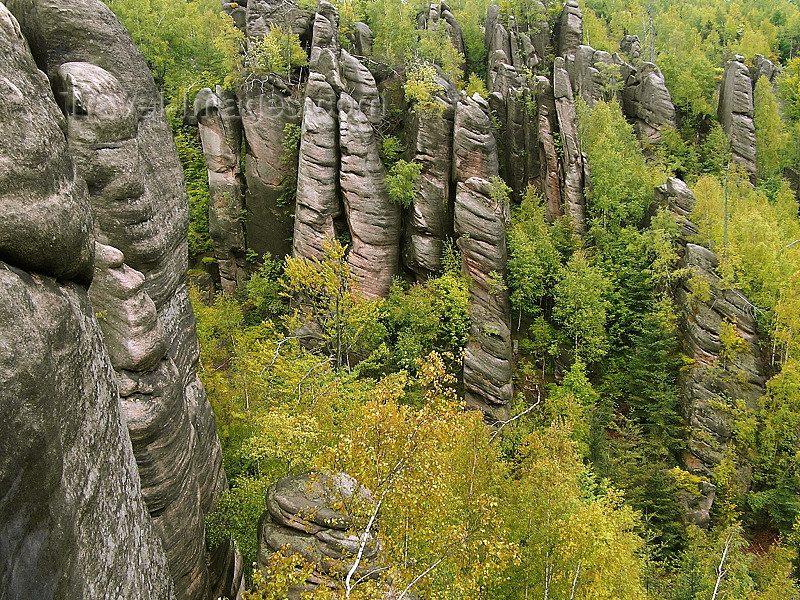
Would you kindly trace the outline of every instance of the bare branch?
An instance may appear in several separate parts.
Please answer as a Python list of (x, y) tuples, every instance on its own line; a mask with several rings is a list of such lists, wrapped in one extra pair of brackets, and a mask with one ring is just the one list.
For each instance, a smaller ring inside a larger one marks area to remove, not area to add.
[(491, 443), (498, 435), (502, 429), (502, 428), (527, 414), (540, 405), (542, 400), (540, 391), (537, 384), (537, 401), (533, 404), (521, 412), (507, 420), (503, 421), (498, 421), (499, 426), (497, 428), (491, 436), (489, 442)]

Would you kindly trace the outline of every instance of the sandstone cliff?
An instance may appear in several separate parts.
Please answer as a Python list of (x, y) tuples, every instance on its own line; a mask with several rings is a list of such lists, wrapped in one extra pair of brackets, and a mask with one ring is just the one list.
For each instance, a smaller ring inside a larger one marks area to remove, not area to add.
[(88, 238), (96, 250), (92, 274), (82, 274), (84, 282), (94, 275), (89, 294), (93, 311), (98, 314), (104, 344), (115, 372), (121, 411), (127, 426), (141, 482), (141, 494), (162, 542), (178, 598), (204, 598), (210, 593), (204, 536), (204, 518), (226, 485), (213, 413), (196, 373), (198, 350), (185, 276), (187, 267), (187, 199), (180, 166), (151, 73), (128, 34), (105, 5), (96, 0), (83, 0), (67, 3), (48, 0), (17, 0), (6, 3), (18, 19), (40, 68), (44, 69), (66, 119), (62, 121), (71, 159), (83, 185), (88, 185)]
[(4, 101), (0, 106), (0, 126), (8, 137), (0, 152), (0, 204), (6, 217), (0, 225), (0, 410), (2, 417), (0, 444), (0, 594), (4, 598), (136, 598), (165, 600), (173, 597), (173, 585), (161, 540), (152, 524), (142, 494), (134, 453), (119, 403), (115, 373), (86, 286), (92, 279), (95, 256), (92, 210), (86, 184), (76, 172), (64, 133), (68, 127), (42, 72), (38, 70), (15, 18), (0, 4), (0, 79), (5, 87)]
[[(740, 291), (724, 287), (717, 269), (719, 259), (713, 251), (691, 242), (697, 231), (689, 217), (696, 201), (686, 183), (671, 177), (664, 185), (656, 189), (656, 202), (674, 214), (681, 231), (682, 267), (688, 270), (675, 292), (683, 352), (691, 362), (679, 375), (681, 405), (689, 430), (689, 443), (684, 466), (692, 474), (700, 478), (697, 494), (687, 494), (685, 498), (688, 519), (697, 525), (707, 526), (716, 491), (711, 481), (714, 468), (722, 461), (733, 433), (733, 402), (742, 399), (749, 410), (757, 410), (757, 399), (764, 394), (765, 378), (752, 304)], [(740, 473), (743, 483), (747, 486), (747, 473)]]

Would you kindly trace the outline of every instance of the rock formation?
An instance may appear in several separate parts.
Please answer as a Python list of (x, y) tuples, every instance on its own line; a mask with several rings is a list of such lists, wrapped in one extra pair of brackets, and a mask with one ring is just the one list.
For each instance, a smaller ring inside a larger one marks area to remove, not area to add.
[[(293, 177), (293, 167), (284, 160), (284, 140), (287, 126), (300, 124), (302, 106), (298, 98), (299, 74), (290, 73), (291, 80), (276, 74), (258, 75), (245, 68), (244, 81), (238, 91), (238, 106), (246, 142), (245, 165), (246, 190), (245, 203), (247, 212), (246, 229), (246, 246), (260, 256), (267, 252), (279, 257), (291, 252), (293, 227), (292, 213), (294, 208), (284, 194), (287, 178)], [(312, 13), (298, 7), (294, 2), (278, 0), (250, 0), (247, 4), (245, 31), (248, 46), (256, 43), (268, 33), (272, 25), (289, 28), (305, 42), (310, 41)]]
[(460, 25), (448, 6), (445, 2), (431, 2), (428, 11), (420, 13), (417, 18), (417, 25), (418, 29), (428, 29), (435, 30), (440, 26), (444, 26), (451, 41), (455, 49), (463, 56), (466, 54), (466, 48), (463, 33)]
[(47, 73), (66, 118), (64, 129), (77, 170), (88, 185), (96, 253), (90, 296), (103, 333), (103, 341), (117, 375), (122, 414), (127, 423), (141, 481), (142, 495), (164, 547), (178, 598), (205, 598), (209, 591), (209, 576), (205, 558), (204, 518), (226, 485), (213, 413), (196, 374), (198, 347), (186, 284), (188, 208), (181, 168), (160, 103), (160, 96), (148, 68), (127, 32), (100, 0), (76, 0), (68, 3), (46, 0), (14, 0), (6, 3), (17, 17), (41, 67)]
[(151, 522), (142, 496), (134, 454), (119, 406), (115, 376), (86, 287), (93, 277), (94, 247), (92, 212), (85, 182), (75, 172), (64, 133), (67, 127), (45, 76), (36, 65), (14, 16), (0, 3), (0, 82), (4, 89), (0, 126), (8, 138), (0, 150), (0, 205), (5, 216), (0, 227), (0, 438), (0, 595), (10, 600), (36, 598), (136, 598), (162, 600), (173, 598), (173, 585), (162, 543)]
[(556, 47), (559, 56), (566, 57), (574, 55), (578, 48), (583, 42), (582, 13), (577, 0), (567, 0), (564, 6), (561, 16), (557, 25), (556, 36), (557, 43)]
[(563, 204), (565, 208), (565, 213), (572, 219), (576, 232), (582, 234), (586, 232), (586, 202), (584, 194), (584, 186), (588, 179), (587, 174), (588, 164), (580, 148), (574, 99), (569, 77), (565, 67), (565, 60), (561, 57), (556, 57), (553, 74), (553, 92), (563, 154)]
[[(488, 8), (485, 40), (487, 47), (488, 98), (492, 112), (497, 118), (497, 134), (501, 176), (512, 188), (516, 197), (520, 197), (530, 183), (541, 189), (542, 166), (537, 133), (538, 114), (535, 107), (536, 94), (527, 74), (541, 64), (549, 38), (549, 28), (546, 22), (536, 24), (529, 31), (521, 31), (512, 20), (508, 29), (499, 22), (500, 12), (496, 4)], [(541, 14), (544, 15), (544, 6), (540, 5)]]
[[(368, 515), (375, 505), (370, 492), (351, 477), (343, 473), (329, 475), (317, 472), (311, 472), (306, 474), (284, 477), (269, 487), (266, 493), (266, 507), (258, 526), (258, 564), (263, 567), (274, 552), (284, 549), (290, 554), (298, 554), (314, 567), (311, 578), (304, 584), (289, 589), (289, 598), (298, 598), (303, 591), (312, 591), (321, 584), (334, 589), (352, 566), (362, 542), (362, 534), (354, 529), (352, 509)], [(368, 576), (379, 558), (380, 546), (372, 531), (367, 536), (361, 561), (354, 574), (358, 578)], [(341, 509), (342, 505), (351, 508), (351, 512)]]
[(751, 70), (751, 77), (754, 87), (760, 77), (765, 77), (772, 83), (774, 82), (776, 77), (780, 71), (780, 67), (760, 54), (756, 54), (753, 60), (753, 67)]
[(503, 279), (507, 267), (506, 226), (510, 217), (508, 198), (498, 198), (492, 179), (498, 176), (498, 163), (488, 104), (476, 94), (471, 98), (462, 95), (456, 108), (453, 150), (456, 187), (455, 216), (455, 231), (463, 259), (463, 268), (470, 281), (470, 335), (463, 362), (465, 401), (469, 407), (482, 409), (488, 418), (501, 420), (507, 417), (508, 405), (513, 397), (509, 298)]
[(404, 263), (421, 281), (441, 272), (444, 243), (452, 231), (453, 216), (450, 201), (451, 191), (453, 124), (457, 92), (452, 82), (440, 75), (437, 80), (442, 91), (435, 100), (441, 106), (441, 114), (437, 111), (412, 111), (407, 120), (407, 137), (414, 161), (423, 167), (417, 182), (418, 192), (407, 212), (403, 248)]
[(755, 128), (753, 118), (753, 86), (749, 71), (742, 56), (737, 55), (726, 64), (719, 95), (718, 118), (725, 132), (730, 137), (733, 160), (741, 166), (754, 178), (756, 171), (756, 149)]
[[(757, 410), (757, 399), (763, 395), (765, 380), (752, 305), (740, 291), (723, 287), (716, 269), (719, 261), (714, 252), (688, 240), (697, 230), (688, 218), (694, 204), (694, 196), (685, 183), (673, 177), (656, 190), (656, 202), (672, 211), (682, 231), (683, 258), (682, 265), (690, 271), (674, 292), (679, 312), (679, 326), (684, 354), (691, 360), (690, 367), (681, 370), (679, 380), (681, 404), (690, 431), (688, 452), (685, 459), (685, 468), (700, 479), (697, 494), (688, 494), (684, 499), (689, 521), (704, 527), (709, 524), (709, 513), (714, 501), (715, 487), (711, 482), (714, 468), (720, 464), (733, 432), (733, 417), (730, 402), (742, 399), (750, 410)], [(741, 476), (746, 483), (747, 475), (742, 472)]]
[(662, 128), (666, 127), (677, 128), (677, 114), (662, 73), (654, 63), (644, 62), (633, 68), (627, 65), (623, 68), (627, 73), (624, 78), (624, 83), (622, 103), (623, 111), (628, 119), (633, 123), (635, 132), (639, 138), (653, 144), (660, 144)]
[(195, 98), (194, 107), (209, 177), (209, 231), (224, 293), (233, 294), (246, 278), (246, 253), (244, 233), (241, 218), (243, 208), (242, 197), (242, 175), (240, 169), (240, 159), (242, 139), (242, 125), (238, 113), (235, 96), (219, 87), (215, 92), (208, 88), (200, 90)]
[(552, 220), (563, 215), (562, 192), (562, 168), (556, 143), (557, 136), (560, 136), (558, 129), (558, 120), (555, 101), (551, 80), (543, 76), (538, 76), (536, 82), (536, 94), (539, 156), (540, 162), (540, 169), (536, 186), (544, 199), (547, 218)]
[(366, 297), (380, 297), (388, 294), (392, 278), (399, 270), (399, 242), (401, 231), (400, 207), (389, 200), (383, 164), (380, 159), (376, 137), (366, 114), (360, 110), (354, 99), (342, 92), (339, 101), (339, 121), (341, 160), (340, 182), (348, 225), (352, 238), (352, 246), (348, 254), (348, 263), (355, 278), (358, 291)]

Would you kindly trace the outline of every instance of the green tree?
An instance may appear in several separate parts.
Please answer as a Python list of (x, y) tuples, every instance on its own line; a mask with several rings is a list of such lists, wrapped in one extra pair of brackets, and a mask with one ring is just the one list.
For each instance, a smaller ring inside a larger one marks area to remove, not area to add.
[(356, 350), (359, 344), (371, 336), (382, 336), (378, 322), (381, 300), (368, 300), (358, 297), (353, 290), (354, 279), (349, 268), (344, 247), (336, 240), (327, 240), (323, 246), (324, 256), (320, 259), (312, 258), (286, 257), (283, 280), (284, 293), (294, 301), (294, 310), (289, 320), (289, 329), (310, 328), (309, 335), (319, 336), (327, 353), (331, 355), (336, 369), (341, 368), (348, 359), (348, 352)]
[(788, 165), (788, 160), (791, 156), (788, 133), (786, 132), (781, 118), (779, 106), (771, 84), (765, 77), (761, 77), (756, 84), (754, 100), (754, 120), (756, 132), (757, 168), (759, 177), (763, 179), (770, 179), (781, 175), (784, 167)]
[(300, 44), (299, 36), (293, 32), (289, 25), (282, 27), (275, 24), (271, 24), (269, 33), (256, 41), (250, 41), (245, 57), (245, 61), (251, 72), (257, 75), (278, 74), (290, 82), (293, 71), (299, 67), (307, 65), (308, 61), (306, 53)]
[(107, 4), (129, 31), (151, 68), (157, 81), (164, 89), (170, 101), (182, 100), (181, 94), (220, 84), (232, 85), (236, 79), (238, 70), (237, 59), (243, 38), (230, 17), (222, 12), (218, 0), (106, 0)]
[(566, 265), (563, 278), (555, 285), (554, 294), (553, 319), (560, 325), (570, 341), (576, 356), (582, 357), (588, 362), (595, 362), (604, 356), (609, 348), (605, 329), (606, 315), (609, 304), (605, 297), (609, 289), (609, 283), (600, 270), (590, 264), (583, 252), (576, 252)]

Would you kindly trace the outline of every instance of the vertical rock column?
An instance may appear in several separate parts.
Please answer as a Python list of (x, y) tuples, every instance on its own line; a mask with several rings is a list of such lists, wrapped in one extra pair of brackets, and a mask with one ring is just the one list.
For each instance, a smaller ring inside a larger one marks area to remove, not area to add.
[(374, 128), (382, 120), (381, 105), (374, 77), (362, 63), (338, 47), (338, 14), (334, 6), (322, 0), (315, 17), (310, 66), (311, 70), (305, 98), (298, 177), (297, 212), (295, 224), (294, 253), (299, 256), (321, 257), (325, 239), (336, 236), (341, 196), (348, 230), (352, 238), (348, 261), (359, 293), (371, 298), (386, 295), (399, 268), (401, 221), (400, 207), (389, 200), (384, 168), (379, 155), (378, 140)]
[(439, 76), (437, 81), (442, 91), (435, 99), (442, 111), (414, 111), (408, 117), (407, 124), (408, 138), (414, 160), (423, 167), (417, 181), (418, 191), (408, 211), (403, 246), (404, 264), (422, 281), (441, 271), (444, 242), (452, 227), (452, 210), (450, 205), (452, 161), (453, 124), (457, 94), (455, 87), (449, 79)]
[(338, 71), (338, 14), (331, 4), (323, 0), (319, 5), (314, 24), (309, 76), (304, 103), (298, 168), (297, 197), (294, 226), (293, 251), (295, 256), (319, 259), (323, 257), (323, 249), (326, 239), (335, 238), (337, 234), (335, 222), (342, 212), (339, 190), (339, 129), (337, 104), (338, 100), (337, 91), (342, 89)]
[(131, 444), (119, 406), (115, 378), (86, 287), (93, 276), (94, 244), (92, 213), (85, 183), (76, 173), (64, 134), (66, 125), (43, 73), (38, 70), (17, 22), (5, 5), (0, 4), (0, 87), (4, 88), (0, 111), (0, 128), (7, 137), (0, 150), (0, 207), (4, 216), (0, 224), (0, 541), (0, 597), (10, 600), (52, 598), (172, 600), (173, 585), (162, 543), (152, 525), (142, 494)]
[(346, 93), (341, 93), (338, 104), (341, 157), (340, 182), (348, 225), (352, 238), (352, 246), (348, 254), (348, 263), (356, 279), (358, 292), (370, 298), (387, 296), (393, 278), (399, 268), (399, 246), (401, 230), (401, 215), (399, 206), (389, 200), (384, 167), (380, 159), (378, 145), (372, 124), (355, 99)]
[(470, 280), (470, 335), (464, 359), (464, 392), (468, 407), (481, 409), (490, 420), (507, 418), (509, 404), (512, 398), (512, 350), (510, 328), (510, 306), (507, 290), (502, 284), (507, 265), (506, 226), (509, 219), (508, 200), (498, 202), (492, 199), (492, 178), (498, 175), (496, 147), (487, 103), (476, 94), (471, 99), (463, 95), (456, 108), (454, 131), (454, 177), (456, 184), (455, 231), (458, 236), (457, 243), (462, 253), (464, 270)]
[[(690, 269), (690, 275), (682, 280), (675, 292), (676, 304), (679, 310), (679, 325), (684, 353), (692, 362), (679, 373), (680, 398), (685, 419), (689, 427), (688, 451), (685, 457), (685, 467), (691, 473), (701, 478), (696, 494), (685, 494), (684, 501), (689, 521), (699, 526), (708, 526), (716, 488), (712, 483), (714, 469), (722, 460), (733, 433), (733, 414), (728, 402), (743, 399), (748, 409), (757, 411), (757, 402), (764, 392), (765, 378), (751, 302), (739, 291), (723, 287), (717, 270), (718, 258), (713, 251), (689, 242), (686, 237), (696, 233), (696, 227), (688, 218), (695, 200), (691, 190), (680, 180), (671, 177), (664, 185), (656, 189), (656, 202), (666, 206), (674, 215), (682, 233), (683, 267)], [(725, 348), (723, 338), (723, 328), (729, 328), (740, 340), (736, 348)], [(746, 473), (740, 473), (744, 484), (748, 485)]]
[(240, 157), (242, 138), (242, 128), (234, 94), (226, 93), (219, 86), (215, 92), (208, 88), (200, 90), (195, 98), (194, 107), (208, 172), (209, 184), (209, 230), (219, 270), (223, 293), (233, 294), (246, 278), (246, 253), (244, 232), (241, 221), (242, 209), (242, 177), (240, 169)]
[(540, 171), (538, 187), (544, 199), (547, 218), (553, 220), (563, 215), (562, 192), (562, 169), (556, 145), (556, 137), (558, 133), (558, 118), (551, 79), (538, 75), (535, 88), (537, 103), (538, 133), (538, 140), (540, 163)]
[(587, 164), (584, 156), (581, 151), (573, 93), (563, 57), (557, 57), (554, 64), (553, 81), (553, 91), (563, 153), (563, 171), (564, 181), (563, 185), (564, 203), (566, 213), (572, 220), (577, 233), (582, 234), (586, 233), (586, 203), (584, 193), (584, 188), (587, 177)]
[[(489, 103), (499, 125), (497, 135), (501, 177), (511, 186), (516, 197), (520, 197), (531, 183), (538, 191), (543, 192), (542, 165), (537, 137), (538, 119), (534, 86), (525, 74), (541, 64), (545, 44), (541, 37), (548, 38), (549, 28), (546, 22), (534, 25), (540, 32), (520, 31), (512, 19), (508, 28), (501, 24), (499, 6), (491, 5), (487, 12), (485, 41), (487, 49), (487, 63)], [(541, 6), (542, 15), (545, 9)]]
[[(284, 152), (283, 145), (286, 126), (300, 124), (302, 106), (297, 99), (299, 81), (286, 81), (280, 75), (256, 76), (245, 72), (245, 81), (238, 93), (238, 102), (246, 141), (245, 170), (247, 186), (245, 202), (247, 211), (246, 228), (247, 246), (259, 255), (269, 252), (278, 258), (291, 252), (293, 228), (292, 215), (294, 208), (282, 199), (283, 185), (293, 166), (283, 160)], [(307, 41), (310, 28), (310, 15), (290, 0), (251, 0), (247, 3), (246, 24), (247, 44), (254, 44), (268, 34), (272, 25), (288, 28)]]
[(744, 57), (737, 55), (726, 65), (720, 90), (718, 112), (718, 118), (724, 130), (730, 139), (733, 160), (743, 167), (754, 178), (756, 173), (756, 147), (755, 128), (753, 118), (754, 113), (753, 100), (753, 86), (748, 68), (744, 62)]

